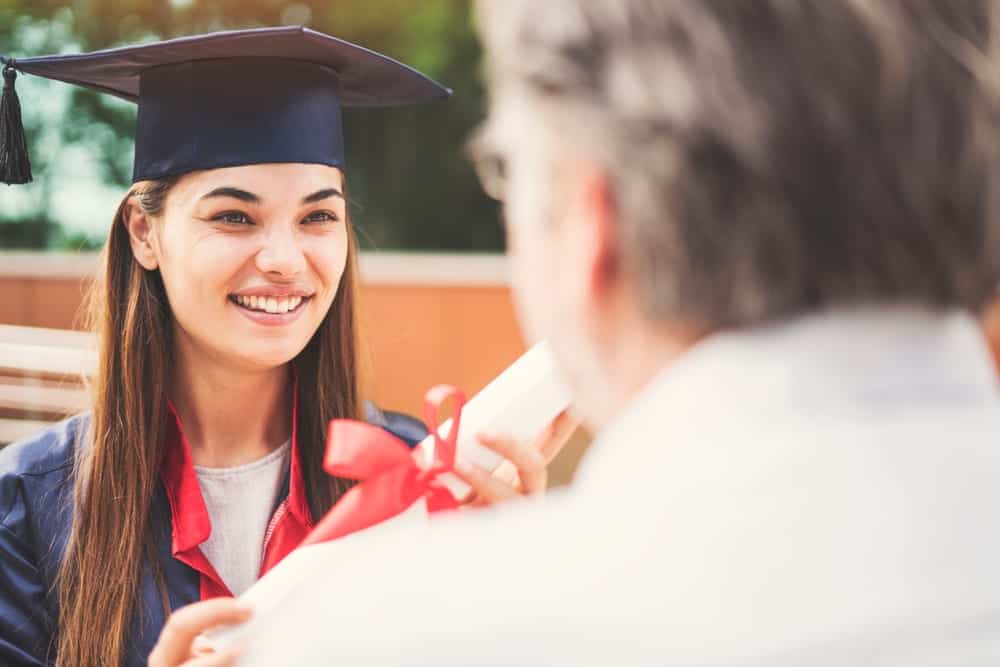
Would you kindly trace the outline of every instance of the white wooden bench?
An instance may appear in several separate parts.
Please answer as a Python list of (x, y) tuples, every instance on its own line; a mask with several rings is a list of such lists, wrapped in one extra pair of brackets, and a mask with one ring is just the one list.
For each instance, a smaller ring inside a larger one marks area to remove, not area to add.
[(91, 334), (74, 331), (4, 325), (0, 325), (0, 445), (21, 439), (45, 427), (49, 423), (84, 409), (87, 404), (87, 395), (82, 379), (94, 371), (97, 359), (95, 341)]

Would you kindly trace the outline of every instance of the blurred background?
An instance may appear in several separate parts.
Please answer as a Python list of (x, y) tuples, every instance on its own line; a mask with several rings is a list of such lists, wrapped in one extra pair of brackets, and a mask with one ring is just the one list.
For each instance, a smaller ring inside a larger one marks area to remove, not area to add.
[[(483, 195), (464, 156), (464, 142), (483, 115), (484, 97), (480, 75), (480, 49), (474, 33), (470, 0), (253, 0), (0, 0), (0, 53), (22, 57), (93, 50), (219, 30), (298, 23), (372, 48), (413, 66), (457, 91), (451, 101), (409, 108), (380, 110), (345, 110), (349, 190), (355, 219), (364, 248), (448, 251), (501, 251), (502, 233), (496, 222), (496, 205)], [(6, 248), (97, 248), (103, 242), (111, 215), (131, 177), (135, 106), (107, 95), (22, 74), (18, 82), (36, 182), (25, 188), (3, 188), (0, 197), (0, 243)]]
[[(435, 383), (450, 382), (474, 394), (525, 350), (511, 306), (498, 205), (484, 195), (465, 155), (465, 142), (486, 113), (479, 45), (468, 0), (0, 0), (0, 53), (17, 57), (86, 51), (220, 30), (275, 25), (302, 25), (358, 43), (413, 66), (456, 91), (450, 101), (402, 109), (345, 109), (348, 193), (351, 216), (361, 243), (363, 361), (368, 395), (382, 407), (420, 415), (423, 392)], [(17, 81), (35, 180), (27, 186), (0, 186), (0, 443), (11, 442), (87, 405), (80, 377), (92, 360), (92, 339), (77, 330), (83, 294), (98, 269), (98, 255), (116, 208), (130, 184), (136, 107), (117, 98), (23, 74)], [(567, 482), (588, 440), (580, 433), (553, 466), (553, 480)]]

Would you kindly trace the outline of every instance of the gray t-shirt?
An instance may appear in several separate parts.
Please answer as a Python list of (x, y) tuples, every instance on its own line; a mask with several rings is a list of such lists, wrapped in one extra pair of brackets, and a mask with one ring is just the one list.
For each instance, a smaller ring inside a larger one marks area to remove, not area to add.
[(199, 547), (233, 594), (240, 595), (258, 579), (263, 557), (263, 542), (274, 504), (289, 463), (290, 440), (261, 459), (240, 466), (229, 468), (194, 467), (211, 523), (210, 537)]

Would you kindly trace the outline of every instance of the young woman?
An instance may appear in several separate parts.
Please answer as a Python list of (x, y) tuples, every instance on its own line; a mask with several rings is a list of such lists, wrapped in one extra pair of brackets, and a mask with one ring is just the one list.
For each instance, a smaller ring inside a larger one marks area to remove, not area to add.
[[(93, 382), (93, 409), (0, 452), (0, 665), (144, 665), (171, 611), (195, 601), (239, 594), (293, 549), (350, 484), (327, 476), (321, 466), (327, 422), (335, 418), (364, 418), (356, 367), (356, 248), (345, 205), (340, 106), (359, 103), (396, 104), (441, 97), (448, 92), (424, 76), (381, 55), (298, 27), (224, 33), (90, 54), (8, 62), (8, 67), (139, 99), (134, 186), (118, 208), (104, 253), (105, 269), (92, 294), (91, 313), (100, 341), (100, 364)], [(569, 435), (572, 425), (562, 417), (531, 448), (499, 438), (483, 440), (514, 463), (520, 484), (472, 470), (460, 471), (483, 502), (544, 487), (544, 465)], [(190, 638), (173, 635), (164, 637), (153, 662), (176, 665), (191, 656)], [(371, 420), (412, 443), (424, 435), (411, 421), (374, 410)]]

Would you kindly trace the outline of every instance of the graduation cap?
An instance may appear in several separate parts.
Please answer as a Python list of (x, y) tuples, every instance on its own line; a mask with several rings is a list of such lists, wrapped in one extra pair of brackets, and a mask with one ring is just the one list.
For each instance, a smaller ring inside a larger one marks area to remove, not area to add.
[(18, 72), (59, 80), (138, 103), (133, 182), (205, 169), (261, 163), (296, 162), (345, 166), (341, 107), (384, 107), (406, 105), (447, 98), (452, 91), (414, 69), (384, 55), (304, 27), (294, 26), (228, 31), (86, 53), (16, 59), (2, 56), (4, 85), (0, 108), (0, 181), (10, 184), (32, 181), (19, 101), (13, 85)]

